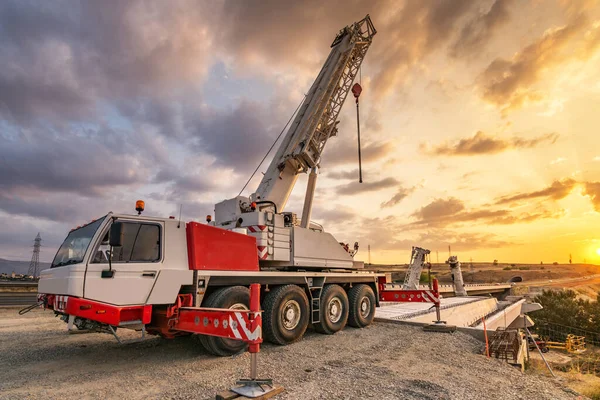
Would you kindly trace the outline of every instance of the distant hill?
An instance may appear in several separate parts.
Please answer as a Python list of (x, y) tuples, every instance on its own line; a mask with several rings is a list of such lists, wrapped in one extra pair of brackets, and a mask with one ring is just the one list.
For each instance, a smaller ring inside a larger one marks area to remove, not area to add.
[[(28, 261), (18, 261), (8, 260), (0, 258), (0, 273), (5, 273), (10, 274), (14, 271), (17, 274), (27, 274), (30, 262)], [(40, 262), (40, 271), (49, 268), (50, 263), (44, 262)]]

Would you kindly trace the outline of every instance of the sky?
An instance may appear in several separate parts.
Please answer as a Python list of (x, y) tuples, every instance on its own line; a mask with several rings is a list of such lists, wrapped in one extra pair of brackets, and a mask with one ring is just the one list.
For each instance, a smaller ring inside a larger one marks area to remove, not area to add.
[[(134, 213), (136, 199), (146, 201), (146, 215), (177, 216), (181, 204), (183, 219), (203, 221), (217, 202), (237, 195), (302, 99), (329, 53), (329, 46), (340, 29), (370, 14), (377, 31), (361, 69), (361, 132), (364, 183), (358, 183), (356, 115), (352, 100), (341, 111), (338, 135), (328, 141), (321, 161), (313, 217), (340, 241), (361, 244), (357, 258), (371, 263), (407, 263), (412, 245), (431, 249), (433, 262), (446, 260), (449, 245), (461, 260), (536, 263), (553, 262), (600, 263), (600, 4), (596, 1), (539, 0), (333, 1), (7, 1), (0, 4), (0, 258), (28, 260), (36, 233), (42, 233), (42, 261), (50, 261), (68, 231), (110, 211)], [(300, 177), (286, 209), (301, 214), (307, 176)], [(243, 193), (247, 196), (256, 189), (261, 177), (259, 172)], [(258, 170), (266, 171), (270, 157)]]

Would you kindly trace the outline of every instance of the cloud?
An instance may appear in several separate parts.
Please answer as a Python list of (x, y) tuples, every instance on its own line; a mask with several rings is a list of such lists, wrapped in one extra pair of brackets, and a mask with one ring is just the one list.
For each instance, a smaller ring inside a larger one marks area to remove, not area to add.
[(380, 180), (374, 181), (363, 181), (363, 183), (359, 183), (358, 181), (349, 183), (345, 185), (341, 185), (336, 187), (336, 193), (340, 195), (352, 195), (360, 193), (376, 191), (393, 187), (399, 185), (399, 182), (394, 178), (388, 177)]
[(54, 256), (60, 244), (64, 239), (72, 225), (44, 221), (34, 218), (24, 217), (11, 214), (5, 214), (0, 212), (0, 226), (11, 228), (0, 230), (0, 258), (15, 260), (22, 260), (26, 261), (31, 260), (33, 240), (39, 231), (42, 239), (42, 244), (40, 257), (40, 261), (50, 261)]
[(410, 188), (400, 187), (397, 192), (393, 197), (386, 201), (381, 203), (380, 207), (383, 208), (389, 208), (394, 206), (398, 204), (404, 199), (414, 192), (417, 188), (418, 187), (414, 186)]
[(462, 156), (469, 155), (494, 154), (513, 149), (526, 149), (535, 147), (543, 143), (555, 143), (559, 136), (557, 133), (550, 133), (538, 136), (532, 139), (517, 137), (510, 139), (503, 139), (486, 135), (483, 131), (479, 131), (472, 137), (461, 139), (457, 142), (453, 143), (444, 143), (438, 146), (431, 148), (424, 144), (420, 144), (421, 151), (429, 154), (438, 155)]
[(455, 198), (450, 198), (446, 199), (436, 199), (427, 205), (422, 207), (411, 215), (421, 221), (428, 221), (453, 215), (465, 209), (464, 203), (460, 200)]
[(495, 204), (499, 205), (501, 204), (505, 204), (517, 201), (541, 198), (549, 198), (555, 200), (559, 200), (564, 198), (571, 193), (571, 192), (577, 184), (575, 180), (567, 177), (566, 179), (554, 181), (551, 185), (541, 190), (523, 193), (501, 197), (496, 200)]
[[(23, 136), (11, 139), (0, 136), (0, 189), (5, 193), (20, 189), (33, 189), (51, 192), (76, 192), (82, 194), (90, 194), (101, 195), (106, 188), (112, 189), (124, 185), (136, 185), (146, 182), (152, 157), (147, 153), (142, 157), (143, 146), (133, 145), (134, 137), (111, 131), (104, 130), (80, 132), (62, 132), (60, 138), (53, 137), (53, 132), (45, 130), (38, 130), (31, 133), (28, 138)], [(103, 136), (103, 140), (98, 140), (98, 136)]]
[(215, 163), (236, 170), (243, 171), (248, 177), (262, 158), (277, 135), (275, 124), (268, 126), (265, 121), (271, 121), (276, 118), (262, 106), (255, 102), (244, 100), (232, 110), (223, 111), (217, 111), (205, 121), (188, 121), (189, 129), (196, 140), (195, 149), (215, 157)]
[(409, 225), (408, 228), (433, 227), (438, 228), (455, 225), (467, 222), (483, 222), (488, 225), (507, 225), (532, 222), (540, 219), (553, 218), (559, 218), (564, 216), (564, 212), (554, 212), (547, 210), (535, 210), (531, 212), (522, 212), (518, 214), (513, 214), (509, 209), (496, 209), (489, 207), (478, 209), (467, 209), (463, 201), (455, 198), (449, 198), (447, 199), (435, 199), (429, 204), (417, 210), (410, 216), (417, 219)]
[(357, 179), (359, 175), (359, 173), (358, 169), (353, 169), (355, 170), (345, 171), (339, 171), (335, 170), (326, 172), (326, 176), (329, 178), (337, 180), (348, 180)]
[[(357, 0), (328, 2), (326, 7), (317, 0), (291, 3), (275, 1), (260, 1), (226, 2), (218, 19), (220, 23), (217, 39), (225, 48), (237, 55), (237, 62), (266, 67), (285, 67), (292, 65), (311, 75), (310, 71), (319, 66), (326, 55), (323, 43), (329, 43), (340, 28), (369, 14), (379, 34), (375, 38), (366, 60), (372, 72), (372, 90), (375, 98), (379, 99), (389, 94), (408, 77), (410, 69), (425, 57), (451, 40), (460, 21), (476, 7), (476, 3), (468, 0), (440, 0), (432, 2), (409, 1), (401, 2), (391, 0), (366, 3)], [(272, 33), (294, 31), (291, 35)]]
[(341, 206), (333, 208), (328, 208), (328, 209), (320, 207), (314, 209), (312, 217), (313, 220), (322, 222), (326, 229), (329, 225), (342, 224), (347, 223), (354, 220), (358, 216), (354, 211), (347, 207)]
[(566, 161), (568, 159), (563, 157), (558, 157), (550, 162), (550, 165), (554, 165), (562, 163)]
[(169, 4), (136, 2), (84, 3), (66, 13), (64, 8), (55, 4), (36, 5), (25, 2), (8, 2), (0, 5), (0, 58), (4, 60), (0, 76), (0, 114), (25, 124), (40, 118), (51, 118), (57, 120), (64, 118), (80, 119), (92, 116), (97, 112), (97, 104), (108, 99), (146, 97), (174, 91), (201, 80), (206, 72), (210, 40), (207, 36), (208, 29), (197, 28), (205, 18), (203, 8), (196, 3), (174, 2)]
[(530, 44), (514, 55), (511, 59), (497, 58), (490, 63), (477, 79), (481, 95), (484, 100), (501, 108), (503, 113), (522, 107), (525, 103), (539, 101), (543, 95), (535, 89), (534, 85), (539, 82), (544, 72), (560, 65), (575, 57), (575, 52), (568, 52), (573, 46), (572, 39), (584, 31), (588, 21), (584, 15), (580, 15), (568, 24), (562, 27), (547, 30), (542, 37)]
[[(505, 237), (501, 238), (494, 234), (468, 231), (461, 231), (439, 228), (426, 228), (416, 232), (408, 230), (403, 220), (393, 215), (381, 218), (365, 218), (356, 222), (358, 237), (347, 236), (346, 240), (351, 241), (357, 240), (364, 247), (370, 243), (372, 251), (387, 251), (410, 250), (411, 246), (421, 246), (432, 250), (441, 249), (446, 249), (450, 244), (454, 251), (466, 251), (484, 248), (499, 248), (517, 244)], [(344, 232), (339, 235), (340, 239), (343, 233), (348, 236), (348, 232)]]
[(590, 200), (591, 200), (594, 207), (597, 212), (600, 212), (600, 182), (586, 182), (584, 185), (584, 190), (583, 194), (589, 196)]
[(381, 32), (385, 32), (385, 38), (379, 39), (380, 43), (373, 52), (376, 59), (379, 72), (374, 78), (373, 89), (379, 97), (387, 94), (395, 87), (409, 76), (410, 69), (422, 59), (445, 44), (452, 38), (458, 24), (476, 5), (476, 2), (461, 0), (442, 0), (433, 2), (409, 1), (405, 2), (401, 10), (383, 9), (379, 19), (387, 22), (379, 28)]
[(416, 245), (433, 250), (440, 249), (446, 250), (449, 244), (454, 252), (462, 252), (480, 249), (493, 249), (519, 245), (514, 241), (491, 233), (475, 232), (461, 232), (445, 229), (431, 229), (427, 231), (416, 235), (414, 238), (402, 240), (395, 243), (395, 246), (407, 248)]
[[(347, 140), (336, 139), (330, 140), (323, 153), (322, 160), (328, 167), (352, 163), (358, 163), (358, 158), (356, 144)], [(372, 142), (362, 145), (361, 151), (362, 163), (372, 163), (383, 159), (394, 151), (395, 147), (391, 142)]]
[(479, 53), (500, 28), (507, 24), (510, 19), (509, 7), (515, 2), (512, 0), (495, 0), (488, 12), (482, 12), (465, 24), (450, 50), (450, 55), (454, 57), (466, 57), (475, 55)]

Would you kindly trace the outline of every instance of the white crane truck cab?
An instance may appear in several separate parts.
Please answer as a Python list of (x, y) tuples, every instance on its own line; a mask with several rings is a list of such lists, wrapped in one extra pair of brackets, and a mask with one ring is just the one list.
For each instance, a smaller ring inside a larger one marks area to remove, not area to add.
[[(109, 214), (70, 232), (58, 251), (49, 269), (41, 272), (39, 287), (39, 293), (69, 295), (116, 305), (157, 304), (168, 304), (174, 301), (182, 285), (192, 285), (193, 272), (189, 269), (186, 240), (185, 223), (170, 219), (130, 215)], [(110, 257), (109, 235), (111, 226), (117, 221), (122, 225), (122, 246), (114, 248)]]

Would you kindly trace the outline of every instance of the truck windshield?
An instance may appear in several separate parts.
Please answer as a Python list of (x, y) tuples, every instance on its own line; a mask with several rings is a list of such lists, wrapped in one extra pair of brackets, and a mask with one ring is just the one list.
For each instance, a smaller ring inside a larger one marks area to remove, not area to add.
[(59, 249), (50, 267), (54, 268), (82, 262), (88, 247), (94, 235), (102, 223), (105, 217), (102, 217), (93, 222), (75, 230), (71, 231)]

